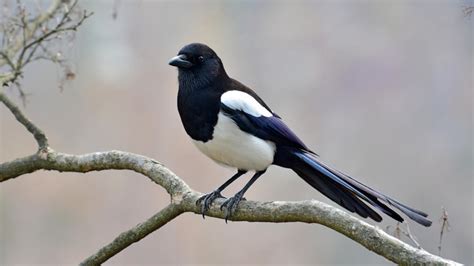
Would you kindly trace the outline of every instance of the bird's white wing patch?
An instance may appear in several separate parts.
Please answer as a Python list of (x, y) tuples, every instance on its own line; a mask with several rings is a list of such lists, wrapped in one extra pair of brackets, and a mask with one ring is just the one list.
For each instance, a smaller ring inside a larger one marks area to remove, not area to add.
[(254, 98), (250, 95), (241, 91), (233, 90), (224, 93), (221, 97), (221, 102), (228, 107), (235, 110), (239, 110), (256, 117), (264, 116), (267, 117), (271, 117), (272, 113), (263, 106)]

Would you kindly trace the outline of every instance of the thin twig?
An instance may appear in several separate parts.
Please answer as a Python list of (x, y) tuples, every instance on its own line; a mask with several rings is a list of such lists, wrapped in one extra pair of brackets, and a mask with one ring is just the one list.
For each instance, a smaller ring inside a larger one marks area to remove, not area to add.
[[(20, 21), (17, 26), (21, 32), (21, 37), (16, 37), (21, 40), (21, 44), (19, 40), (13, 42), (3, 50), (0, 51), (0, 67), (5, 64), (9, 65), (11, 69), (7, 77), (4, 73), (0, 77), (1, 85), (7, 85), (14, 82), (20, 77), (25, 66), (34, 61), (45, 57), (44, 55), (36, 56), (38, 48), (42, 47), (44, 43), (55, 38), (62, 37), (61, 33), (75, 31), (81, 26), (86, 19), (90, 17), (93, 13), (83, 12), (77, 20), (73, 20), (71, 17), (76, 10), (78, 0), (67, 3), (60, 0), (52, 5), (53, 9), (46, 12), (46, 16), (40, 16), (35, 20), (28, 22), (26, 9), (21, 6), (19, 11)], [(64, 12), (58, 21), (52, 29), (47, 29), (48, 21), (44, 18), (49, 18), (48, 14), (53, 15), (60, 9), (61, 3), (64, 8)], [(42, 31), (40, 34), (35, 34), (40, 27)], [(14, 17), (11, 22), (15, 22)]]
[(18, 80), (14, 80), (12, 81), (14, 85), (19, 93), (19, 96), (22, 102), (23, 107), (26, 107), (28, 99), (29, 93), (26, 93), (23, 89), (21, 84)]
[(72, 31), (76, 31), (79, 26), (81, 26), (84, 21), (94, 13), (88, 13), (84, 12), (84, 13), (80, 20), (75, 24), (71, 26), (64, 28), (62, 28), (63, 24), (64, 26), (65, 18), (62, 19), (55, 29), (52, 30), (42, 35), (38, 38), (32, 41), (23, 48), (19, 56), (18, 62), (17, 66), (23, 66), (23, 59), (25, 54), (27, 50), (31, 48), (32, 46), (42, 42), (52, 35), (57, 34), (61, 32)]
[(438, 254), (441, 255), (442, 247), (442, 241), (444, 234), (445, 230), (447, 232), (449, 232), (450, 228), (450, 224), (448, 219), (448, 217), (449, 219), (447, 210), (443, 207), (442, 208), (442, 214), (439, 220), (440, 220), (441, 225), (439, 241), (438, 250)]
[(0, 55), (6, 62), (10, 67), (12, 69), (16, 69), (16, 66), (10, 58), (4, 51), (0, 51)]
[[(36, 17), (29, 22), (29, 28), (26, 33), (26, 39), (31, 39), (39, 28), (47, 21), (55, 15), (58, 11), (60, 7), (63, 3), (63, 0), (52, 0), (51, 4), (47, 10), (43, 13), (41, 13)], [(6, 51), (8, 55), (13, 55), (17, 53), (24, 47), (23, 42), (23, 36), (21, 37), (15, 38), (11, 40), (4, 40), (8, 42), (8, 48)], [(2, 59), (0, 59), (0, 67), (7, 63)]]
[(423, 248), (421, 246), (414, 235), (411, 233), (410, 228), (408, 223), (406, 223), (406, 232), (404, 232), (407, 237), (415, 244), (418, 249), (419, 249)]
[[(394, 233), (390, 234), (398, 239), (401, 239), (401, 236), (402, 234), (409, 238), (415, 245), (418, 249), (419, 249), (423, 248), (421, 246), (414, 235), (411, 232), (409, 226), (410, 225), (406, 222), (402, 223), (407, 227), (405, 231), (401, 226), (403, 224), (399, 222), (398, 221), (393, 232)], [(390, 225), (386, 228), (388, 232), (390, 232), (390, 228), (391, 226)]]
[(12, 72), (5, 72), (7, 73), (0, 74), (0, 87), (7, 86), (8, 86), (8, 83), (15, 79), (15, 74)]

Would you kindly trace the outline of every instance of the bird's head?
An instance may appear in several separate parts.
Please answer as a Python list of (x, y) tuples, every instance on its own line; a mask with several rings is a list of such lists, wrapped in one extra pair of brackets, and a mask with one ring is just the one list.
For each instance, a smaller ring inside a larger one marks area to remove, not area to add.
[(215, 52), (211, 48), (204, 44), (198, 43), (192, 43), (185, 46), (179, 51), (177, 56), (173, 57), (169, 62), (169, 65), (174, 66), (178, 68), (178, 77), (180, 84), (185, 83), (192, 83), (198, 85), (206, 85), (211, 82), (216, 78), (222, 75), (226, 75), (222, 62)]

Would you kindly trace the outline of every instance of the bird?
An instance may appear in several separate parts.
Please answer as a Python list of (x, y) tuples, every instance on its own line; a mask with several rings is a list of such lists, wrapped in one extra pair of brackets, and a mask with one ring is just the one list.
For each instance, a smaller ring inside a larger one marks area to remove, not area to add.
[(240, 177), (250, 171), (255, 173), (244, 187), (233, 196), (225, 200), (220, 207), (221, 211), (225, 211), (225, 222), (232, 217), (247, 191), (257, 179), (265, 173), (269, 166), (274, 165), (291, 169), (308, 184), (330, 199), (349, 211), (378, 222), (382, 221), (381, 212), (401, 223), (405, 220), (396, 210), (401, 212), (415, 222), (427, 227), (432, 223), (425, 212), (410, 207), (363, 184), (352, 177), (328, 165), (320, 159), (319, 155), (307, 147), (303, 142), (263, 100), (256, 92), (228, 75), (220, 58), (213, 49), (203, 43), (190, 43), (179, 50), (178, 54), (170, 59), (169, 65), (178, 68), (178, 85), (177, 106), (181, 121), (186, 132), (199, 150), (218, 164), (235, 169), (236, 173), (215, 190), (199, 198), (195, 203), (200, 207), (203, 218), (215, 200), (223, 197), (221, 192)]

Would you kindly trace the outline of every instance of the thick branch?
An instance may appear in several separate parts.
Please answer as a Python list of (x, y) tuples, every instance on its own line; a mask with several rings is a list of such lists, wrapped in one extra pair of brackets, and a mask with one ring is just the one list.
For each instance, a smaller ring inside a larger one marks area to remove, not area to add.
[(46, 149), (48, 146), (48, 142), (47, 138), (41, 129), (40, 129), (29, 120), (14, 103), (9, 100), (4, 93), (0, 92), (0, 102), (3, 102), (4, 104), (11, 112), (20, 123), (25, 126), (28, 131), (33, 134), (33, 135), (39, 146), (40, 151), (41, 150)]
[(33, 172), (39, 170), (54, 170), (62, 172), (77, 172), (84, 173), (92, 171), (97, 171), (113, 169), (128, 169), (142, 174), (148, 177), (154, 182), (166, 189), (171, 196), (181, 198), (183, 194), (191, 190), (188, 185), (168, 169), (158, 162), (150, 158), (140, 155), (119, 151), (99, 152), (80, 155), (73, 155), (56, 152), (51, 149), (44, 150), (44, 152), (32, 155), (9, 162), (0, 164), (0, 182), (14, 178), (24, 174)]
[[(119, 151), (101, 152), (82, 155), (72, 155), (60, 153), (48, 149), (46, 153), (33, 155), (7, 163), (0, 164), (0, 182), (41, 169), (74, 172), (85, 172), (112, 169), (127, 169), (143, 174), (167, 190), (171, 196), (172, 204), (139, 226), (124, 233), (97, 253), (90, 257), (86, 262), (95, 258), (102, 262), (111, 257), (121, 250), (146, 236), (183, 212), (201, 213), (195, 202), (201, 193), (194, 191), (183, 181), (160, 163), (144, 156)], [(423, 264), (456, 265), (457, 263), (431, 254), (423, 250), (415, 248), (387, 234), (382, 230), (358, 219), (339, 209), (317, 201), (287, 202), (263, 202), (243, 201), (231, 220), (236, 221), (263, 222), (292, 222), (319, 223), (343, 234), (369, 249), (396, 263), (403, 264), (411, 264), (416, 263)], [(222, 199), (216, 201), (207, 215), (218, 218), (224, 218), (224, 215), (217, 206), (223, 203)]]
[[(323, 225), (340, 233), (357, 242), (368, 249), (398, 264), (407, 265), (419, 264), (442, 265), (456, 265), (457, 263), (453, 261), (447, 260), (432, 254), (424, 250), (415, 248), (388, 234), (377, 227), (369, 224), (349, 214), (342, 210), (321, 202), (313, 200), (293, 202), (285, 201), (266, 202), (244, 201), (240, 203), (237, 211), (230, 220), (235, 221), (261, 222), (282, 223), (294, 222), (315, 223)], [(200, 208), (194, 203), (200, 195), (196, 193), (189, 193), (186, 197), (183, 205), (184, 210), (200, 214)], [(224, 219), (226, 217), (219, 207), (225, 200), (218, 198), (208, 216)]]

